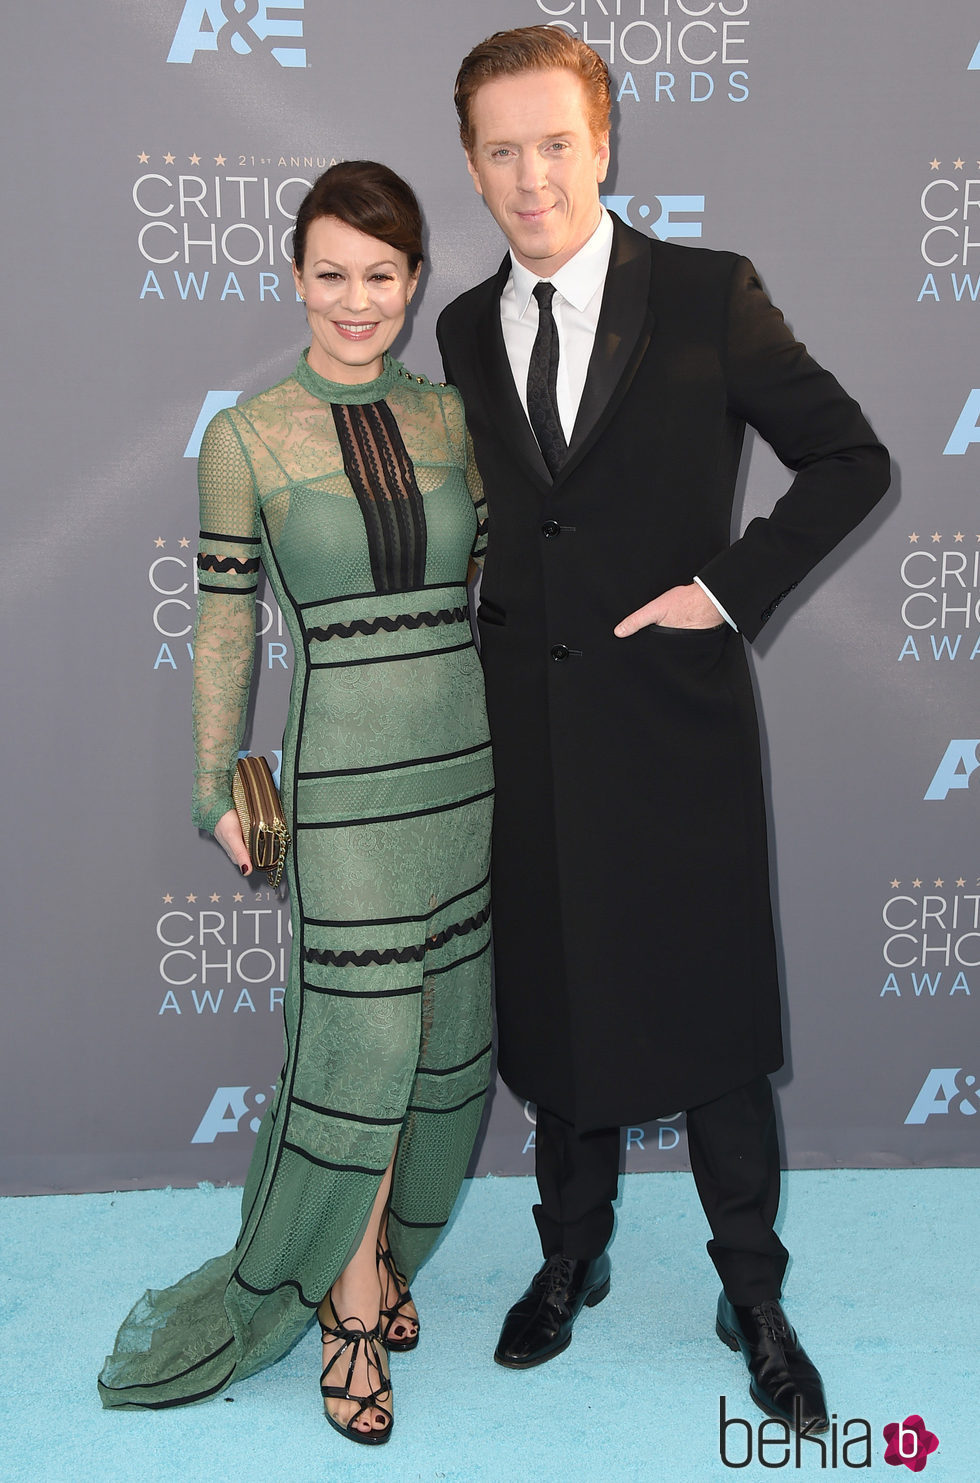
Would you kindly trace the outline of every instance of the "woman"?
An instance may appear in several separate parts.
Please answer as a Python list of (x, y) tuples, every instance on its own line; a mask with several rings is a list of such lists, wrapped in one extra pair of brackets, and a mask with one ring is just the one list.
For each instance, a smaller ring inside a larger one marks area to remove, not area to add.
[(479, 1124), (490, 1060), (488, 863), (492, 778), (481, 674), (468, 623), (467, 565), (483, 553), (483, 497), (456, 392), (411, 375), (388, 354), (420, 278), (422, 221), (412, 189), (383, 165), (345, 161), (322, 174), (299, 208), (293, 240), (295, 284), (309, 319), (311, 344), (291, 377), (210, 422), (200, 451), (200, 602), (195, 651), (196, 823), (211, 830), (244, 875), (253, 869), (231, 801), (229, 776), (243, 736), (253, 656), (256, 575), (261, 558), (293, 640), (295, 666), (283, 747), (282, 796), (293, 845), (288, 866), (294, 943), (284, 1008), (286, 1061), (249, 1168), (238, 1244), (167, 1291), (147, 1294), (126, 1319), (99, 1382), (105, 1406), (168, 1406), (206, 1398), (283, 1355), (316, 1313), (323, 1333), (323, 1404), (330, 1424), (356, 1442), (382, 1444), (393, 1430), (388, 1351), (414, 1348), (419, 1322), (406, 1285), (451, 1213)]

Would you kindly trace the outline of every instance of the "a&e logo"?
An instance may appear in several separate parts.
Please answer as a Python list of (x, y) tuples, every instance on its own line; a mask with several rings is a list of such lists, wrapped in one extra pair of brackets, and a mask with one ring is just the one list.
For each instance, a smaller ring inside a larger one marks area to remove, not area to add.
[(972, 388), (959, 415), (943, 451), (943, 455), (958, 456), (964, 455), (972, 445), (980, 443), (980, 388)]
[(645, 204), (629, 207), (637, 198), (632, 195), (609, 195), (600, 198), (603, 205), (629, 225), (641, 230), (646, 229), (660, 240), (700, 238), (702, 234), (701, 220), (679, 219), (675, 213), (689, 217), (695, 215), (703, 216), (705, 208), (705, 197), (701, 195), (659, 195), (654, 197), (659, 209), (655, 216), (650, 205)]
[(944, 800), (952, 790), (969, 788), (971, 775), (980, 765), (978, 754), (980, 739), (952, 739), (949, 744), (924, 796), (924, 801)]
[(887, 1445), (884, 1461), (893, 1466), (903, 1464), (912, 1471), (919, 1472), (925, 1468), (928, 1456), (939, 1447), (937, 1435), (927, 1430), (921, 1417), (917, 1415), (910, 1415), (902, 1422), (889, 1423), (882, 1429)]
[(962, 1078), (962, 1085), (958, 1080), (962, 1073), (962, 1068), (933, 1068), (928, 1074), (905, 1119), (905, 1125), (924, 1124), (929, 1117), (936, 1115), (948, 1115), (952, 1109), (970, 1117), (977, 1115), (980, 1109), (974, 1102), (980, 1101), (980, 1090), (977, 1086), (977, 1076), (971, 1073)]
[(184, 457), (196, 459), (199, 455), (204, 433), (209, 423), (218, 412), (235, 406), (242, 393), (241, 390), (208, 390), (184, 451)]
[[(266, 43), (271, 38), (303, 38), (303, 13), (305, 0), (276, 0), (273, 5), (264, 0), (186, 0), (167, 59), (169, 63), (192, 63), (198, 51), (219, 51), (219, 41), (227, 43), (236, 54), (244, 56), (252, 53), (257, 42)], [(306, 68), (306, 49), (300, 45), (269, 46), (270, 53), (282, 67)], [(298, 12), (297, 19), (285, 18), (284, 11)]]
[[(258, 1131), (262, 1114), (271, 1098), (263, 1091), (253, 1091), (247, 1086), (217, 1088), (191, 1140), (193, 1144), (214, 1143), (220, 1133), (238, 1133), (242, 1120), (251, 1114), (247, 1127), (254, 1133)], [(274, 1094), (274, 1088), (270, 1088), (270, 1093)]]

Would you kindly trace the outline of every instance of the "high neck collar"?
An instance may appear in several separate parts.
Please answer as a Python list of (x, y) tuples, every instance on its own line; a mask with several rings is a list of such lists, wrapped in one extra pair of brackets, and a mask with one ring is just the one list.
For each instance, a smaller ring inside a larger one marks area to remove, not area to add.
[(318, 399), (326, 402), (351, 405), (362, 405), (380, 401), (388, 394), (398, 377), (401, 364), (393, 359), (386, 352), (383, 357), (383, 366), (380, 375), (370, 381), (350, 384), (331, 381), (323, 377), (310, 367), (308, 360), (308, 351), (304, 350), (296, 367), (296, 377), (305, 390)]

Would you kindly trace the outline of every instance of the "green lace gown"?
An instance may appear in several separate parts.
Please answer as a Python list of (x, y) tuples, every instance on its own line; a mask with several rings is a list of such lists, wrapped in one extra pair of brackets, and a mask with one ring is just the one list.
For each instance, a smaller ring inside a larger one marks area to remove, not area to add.
[(210, 830), (231, 805), (229, 774), (243, 734), (254, 646), (255, 588), (261, 559), (293, 640), (295, 665), (283, 746), (281, 792), (294, 844), (288, 866), (293, 933), (290, 975), (284, 1002), (285, 1065), (250, 1162), (237, 1245), (164, 1291), (148, 1291), (127, 1316), (99, 1379), (104, 1406), (158, 1408), (205, 1399), (280, 1357), (297, 1339), (360, 1240), (381, 1179), (397, 1144), (388, 1229), (395, 1260), (411, 1277), (451, 1213), (479, 1125), (490, 1066), (489, 947), (489, 842), (493, 781), (481, 673), (468, 622), (466, 568), (484, 542), (483, 497), (456, 392), (410, 375), (387, 356), (379, 379), (347, 387), (321, 379), (302, 358), (294, 376), (210, 422), (201, 450), (200, 601), (195, 654), (196, 823)]

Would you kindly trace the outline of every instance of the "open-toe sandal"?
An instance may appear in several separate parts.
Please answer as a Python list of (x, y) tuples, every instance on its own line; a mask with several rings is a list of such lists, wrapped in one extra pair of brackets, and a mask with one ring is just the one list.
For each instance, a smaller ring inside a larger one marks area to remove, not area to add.
[[(394, 1288), (395, 1298), (391, 1305), (381, 1307), (379, 1321), (381, 1338), (387, 1350), (394, 1352), (409, 1352), (417, 1346), (419, 1339), (419, 1325), (417, 1316), (407, 1314), (403, 1310), (413, 1301), (410, 1289), (404, 1276), (399, 1272), (389, 1247), (378, 1242), (377, 1259), (385, 1295)], [(400, 1337), (393, 1335), (392, 1329), (399, 1324), (403, 1326), (413, 1325), (416, 1332)]]
[[(320, 1384), (325, 1416), (332, 1427), (352, 1441), (368, 1445), (379, 1445), (388, 1442), (393, 1429), (392, 1394), (387, 1356), (378, 1327), (368, 1331), (355, 1319), (339, 1320), (333, 1306), (331, 1293), (319, 1307), (326, 1308), (328, 1322), (317, 1312), (323, 1342), (336, 1339), (341, 1344), (322, 1371)], [(369, 1385), (373, 1387), (366, 1395), (353, 1391), (355, 1370), (363, 1354), (366, 1363)], [(357, 1403), (357, 1409), (345, 1422), (330, 1413), (329, 1400), (343, 1400)], [(379, 1411), (386, 1419), (385, 1427), (362, 1431), (356, 1425), (360, 1417)]]

